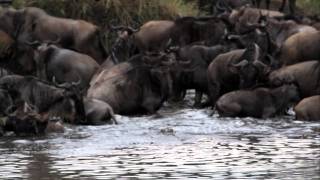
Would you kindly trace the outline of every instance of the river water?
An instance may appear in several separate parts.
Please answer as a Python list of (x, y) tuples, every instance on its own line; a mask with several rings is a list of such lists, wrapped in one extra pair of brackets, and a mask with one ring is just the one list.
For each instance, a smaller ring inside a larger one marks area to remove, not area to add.
[(184, 179), (190, 178), (215, 179), (320, 179), (320, 123), (299, 121), (293, 120), (291, 116), (264, 120), (260, 120), (249, 118), (220, 118), (216, 116), (209, 117), (210, 109), (199, 110), (188, 107), (190, 100), (183, 105), (166, 105), (160, 111), (158, 116), (125, 117), (117, 116), (119, 125), (91, 126), (67, 126), (66, 132), (62, 134), (52, 134), (42, 137), (1, 137), (0, 142), (0, 179), (133, 179), (169, 179), (173, 178)]

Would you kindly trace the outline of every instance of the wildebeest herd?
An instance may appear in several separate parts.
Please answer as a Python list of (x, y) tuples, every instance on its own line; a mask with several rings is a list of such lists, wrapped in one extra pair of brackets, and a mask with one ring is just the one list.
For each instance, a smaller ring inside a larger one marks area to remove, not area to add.
[[(30, 7), (20, 9), (0, 8), (0, 63), (1, 67), (0, 90), (0, 136), (9, 130), (17, 134), (41, 134), (54, 131), (63, 131), (62, 122), (85, 125), (97, 125), (116, 122), (113, 114), (130, 115), (155, 114), (165, 101), (182, 101), (189, 89), (195, 89), (194, 107), (199, 108), (211, 107), (213, 111), (223, 117), (244, 117), (267, 118), (285, 114), (293, 105), (297, 120), (320, 120), (320, 35), (317, 17), (294, 16), (293, 4), (290, 9), (292, 14), (287, 15), (282, 12), (256, 8), (252, 5), (233, 5), (225, 1), (214, 5), (215, 9), (214, 15), (198, 17), (180, 17), (174, 20), (155, 20), (147, 22), (137, 29), (128, 26), (109, 24), (107, 33), (117, 33), (117, 38), (110, 50), (105, 48), (103, 29), (87, 21), (53, 17), (40, 8)], [(202, 98), (204, 93), (208, 98)], [(257, 6), (261, 3), (254, 1)]]

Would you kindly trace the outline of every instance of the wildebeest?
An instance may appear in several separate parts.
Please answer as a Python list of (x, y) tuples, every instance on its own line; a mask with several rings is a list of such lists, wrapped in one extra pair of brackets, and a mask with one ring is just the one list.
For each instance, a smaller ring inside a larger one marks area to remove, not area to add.
[(85, 117), (85, 112), (81, 93), (77, 91), (70, 85), (69, 89), (67, 89), (51, 85), (46, 82), (42, 81), (30, 76), (25, 77), (17, 75), (10, 75), (4, 77), (0, 79), (0, 87), (8, 91), (10, 94), (14, 94), (13, 100), (15, 103), (22, 101), (34, 106), (35, 106), (40, 114), (47, 113), (49, 117), (60, 117), (67, 122), (76, 123), (87, 123)]
[(96, 99), (88, 98), (84, 98), (84, 106), (86, 114), (87, 121), (94, 125), (99, 125), (109, 123), (117, 123), (115, 118), (114, 115), (113, 109), (110, 106), (110, 105), (103, 101)]
[(55, 45), (46, 43), (39, 44), (38, 42), (33, 42), (32, 44), (37, 46), (34, 51), (35, 55), (35, 60), (37, 67), (37, 74), (38, 78), (47, 81), (51, 81), (54, 77), (57, 83), (74, 82), (81, 81), (79, 87), (82, 90), (86, 90), (89, 86), (90, 81), (95, 72), (99, 69), (99, 64), (97, 64), (95, 60), (90, 57), (90, 56), (83, 54), (67, 49), (60, 48)]
[(64, 129), (60, 122), (55, 119), (50, 118), (44, 114), (39, 114), (36, 109), (35, 109), (27, 103), (23, 102), (21, 104), (17, 105), (17, 107), (9, 113), (7, 117), (3, 118), (2, 117), (2, 122), (0, 126), (1, 126), (4, 131), (13, 131), (15, 134), (20, 135), (31, 135), (29, 134), (38, 135), (53, 132), (62, 132), (65, 130)]
[(262, 23), (261, 21), (260, 23), (265, 24), (266, 28), (266, 29), (269, 33), (272, 40), (276, 44), (278, 48), (281, 48), (283, 43), (290, 37), (295, 34), (298, 33), (302, 32), (309, 33), (318, 31), (314, 28), (314, 27), (306, 25), (299, 24), (291, 20), (285, 21), (279, 21), (273, 18), (270, 18), (266, 16), (261, 18)]
[(320, 121), (320, 95), (316, 95), (318, 96), (314, 96), (303, 99), (299, 104), (294, 107), (294, 110), (296, 115), (296, 119), (300, 120), (313, 121)]
[(23, 9), (17, 10), (10, 8), (4, 8), (0, 14), (0, 28), (13, 37), (19, 43), (19, 47), (22, 48), (24, 42), (37, 40), (41, 41), (50, 40), (54, 40), (58, 37), (61, 37), (60, 45), (65, 48), (75, 50), (82, 53), (87, 54), (93, 58), (99, 63), (102, 63), (107, 57), (107, 53), (105, 49), (104, 44), (102, 41), (102, 32), (98, 27), (88, 22), (81, 20), (75, 20), (50, 16), (44, 10), (33, 7), (28, 7)]
[(225, 35), (227, 30), (227, 26), (223, 20), (216, 17), (211, 16), (207, 17), (184, 17), (178, 18), (174, 21), (168, 20), (157, 20), (149, 21), (142, 25), (137, 32), (133, 32), (132, 28), (118, 27), (114, 27), (114, 29), (124, 29), (128, 31), (128, 34), (132, 34), (134, 43), (138, 48), (140, 52), (155, 51), (159, 51), (163, 50), (170, 44), (181, 46), (189, 44), (194, 42), (201, 41), (205, 41), (207, 45), (214, 45), (218, 43)]
[(284, 66), (290, 65), (304, 61), (315, 60), (320, 59), (320, 32), (318, 31), (312, 32), (306, 31), (302, 31), (304, 32), (297, 33), (293, 35), (286, 40), (282, 46), (281, 51), (280, 49), (279, 60), (281, 65)]
[(249, 46), (250, 44), (255, 43), (259, 46), (261, 50), (264, 55), (271, 54), (273, 54), (276, 49), (277, 49), (276, 45), (272, 40), (269, 32), (264, 28), (256, 27), (258, 28), (254, 28), (244, 34), (238, 35), (229, 34), (227, 37), (227, 43), (231, 43), (229, 41), (236, 43), (238, 49), (245, 48)]
[(13, 102), (11, 97), (8, 91), (3, 89), (0, 89), (0, 117), (6, 115), (6, 112), (9, 107), (13, 106)]
[(293, 85), (284, 85), (274, 89), (263, 88), (259, 88), (252, 90), (241, 90), (235, 91), (225, 94), (221, 97), (219, 99), (216, 104), (216, 109), (220, 116), (227, 117), (246, 117), (267, 118), (272, 117), (283, 114), (291, 105), (299, 100), (299, 95), (297, 87)]
[(280, 86), (284, 84), (293, 83), (295, 83), (298, 87), (300, 94), (301, 98), (310, 97), (310, 96), (319, 95), (320, 93), (320, 62), (318, 61), (306, 61), (308, 62), (304, 62), (284, 67), (281, 68), (270, 73), (269, 78), (269, 83), (274, 86)]
[(250, 31), (255, 28), (261, 17), (262, 16), (275, 17), (279, 18), (284, 16), (284, 14), (277, 11), (270, 11), (247, 7), (242, 7), (238, 10), (234, 10), (230, 13), (226, 13), (222, 15), (221, 14), (221, 18), (226, 19), (234, 26), (234, 31), (238, 34), (242, 34), (247, 32)]
[(124, 115), (129, 114), (154, 113), (159, 109), (164, 101), (168, 98), (172, 91), (172, 79), (170, 71), (171, 60), (165, 54), (159, 53), (161, 54), (147, 55), (140, 54), (132, 57), (129, 61), (118, 64), (110, 69), (101, 71), (99, 74), (95, 75), (91, 82), (91, 86), (88, 91), (87, 97), (97, 99), (108, 103), (113, 109), (116, 114), (122, 114)]
[(228, 47), (220, 45), (210, 47), (202, 45), (189, 45), (177, 49), (175, 52), (177, 60), (185, 63), (182, 67), (177, 69), (174, 74), (178, 80), (178, 90), (174, 89), (175, 93), (179, 94), (182, 91), (189, 89), (196, 89), (196, 95), (195, 99), (194, 106), (199, 107), (201, 103), (202, 95), (203, 93), (207, 93), (208, 88), (207, 87), (208, 83), (207, 78), (207, 70), (209, 65), (214, 58), (220, 54), (228, 51), (229, 49)]
[(221, 54), (216, 57), (209, 66), (207, 71), (208, 75), (208, 89), (210, 100), (213, 106), (214, 106), (217, 99), (223, 94), (241, 88), (248, 88), (256, 84), (259, 79), (263, 77), (269, 72), (269, 68), (263, 61), (264, 57), (260, 55), (262, 55), (261, 50), (256, 44), (252, 44), (246, 49), (234, 50), (227, 53)]

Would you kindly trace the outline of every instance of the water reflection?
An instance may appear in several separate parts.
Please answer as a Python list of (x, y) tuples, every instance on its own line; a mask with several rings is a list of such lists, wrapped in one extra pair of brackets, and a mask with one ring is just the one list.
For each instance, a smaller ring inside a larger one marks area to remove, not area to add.
[(94, 127), (78, 127), (70, 126), (64, 134), (56, 134), (45, 137), (35, 138), (12, 138), (4, 137), (0, 139), (0, 179), (17, 179), (21, 178), (38, 179), (95, 179), (128, 178), (150, 179), (169, 178), (237, 179), (316, 179), (320, 177), (320, 123), (294, 121), (288, 117), (281, 119), (257, 120), (248, 118), (244, 119), (220, 119), (216, 117), (208, 117), (208, 110), (195, 110), (185, 107), (181, 109), (164, 108), (161, 113), (164, 117), (156, 118), (152, 116), (138, 117), (118, 117), (119, 125)]

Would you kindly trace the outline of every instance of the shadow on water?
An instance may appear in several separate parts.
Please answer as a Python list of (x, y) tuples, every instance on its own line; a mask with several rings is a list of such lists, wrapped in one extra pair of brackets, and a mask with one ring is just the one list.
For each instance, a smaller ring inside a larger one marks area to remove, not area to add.
[(98, 179), (123, 178), (155, 179), (164, 178), (183, 178), (246, 179), (316, 179), (320, 177), (320, 123), (296, 121), (289, 117), (261, 120), (249, 118), (228, 118), (208, 117), (209, 110), (200, 110), (189, 108), (187, 102), (185, 106), (177, 105), (167, 105), (160, 111), (161, 117), (150, 116), (134, 117), (125, 117), (117, 116), (120, 125), (109, 125), (96, 127), (92, 126), (69, 126), (64, 134), (54, 134), (43, 137), (34, 138), (18, 137), (1, 137), (0, 142), (0, 179), (17, 179), (21, 178), (36, 179)]

